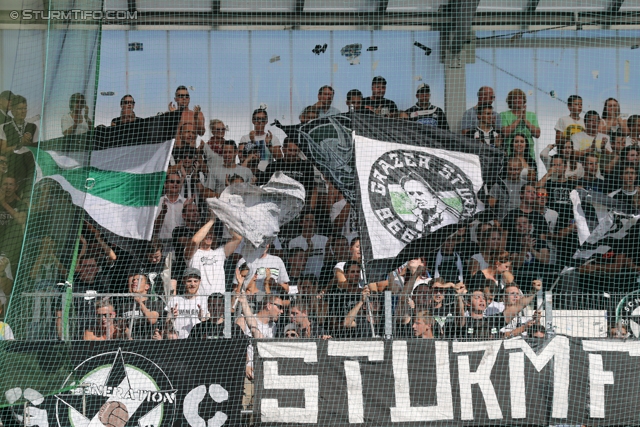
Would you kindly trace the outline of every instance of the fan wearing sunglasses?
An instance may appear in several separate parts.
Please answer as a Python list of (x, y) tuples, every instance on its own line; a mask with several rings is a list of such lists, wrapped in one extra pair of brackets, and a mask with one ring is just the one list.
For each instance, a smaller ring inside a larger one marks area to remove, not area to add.
[(135, 106), (135, 101), (131, 94), (127, 94), (121, 98), (120, 103), (121, 112), (119, 117), (113, 118), (111, 122), (111, 126), (117, 126), (121, 124), (131, 123), (137, 120), (138, 118), (133, 110)]
[(273, 158), (280, 159), (283, 157), (282, 148), (282, 144), (278, 138), (273, 135), (271, 131), (264, 131), (268, 122), (268, 115), (266, 109), (260, 108), (255, 110), (252, 115), (252, 121), (253, 129), (248, 134), (243, 136), (240, 141), (240, 145), (244, 145), (247, 152), (251, 151), (255, 147), (258, 151), (261, 161), (269, 161)]
[(204, 116), (199, 105), (195, 105), (193, 110), (189, 110), (190, 96), (188, 88), (182, 85), (176, 89), (174, 97), (175, 102), (170, 102), (168, 105), (168, 110), (172, 112), (177, 110), (182, 111), (182, 115), (180, 125), (190, 122), (195, 125), (197, 134), (201, 136), (205, 134)]

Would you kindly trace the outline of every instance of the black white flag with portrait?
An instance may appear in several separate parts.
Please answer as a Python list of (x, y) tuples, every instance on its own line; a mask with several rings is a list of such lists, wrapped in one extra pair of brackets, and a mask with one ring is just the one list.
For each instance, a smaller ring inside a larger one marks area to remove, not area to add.
[(382, 141), (354, 135), (355, 157), (364, 220), (362, 238), (370, 241), (371, 259), (375, 260), (395, 257), (408, 244), (445, 226), (469, 220), (485, 207), (476, 195), (483, 185), (482, 171), (480, 158), (475, 154)]

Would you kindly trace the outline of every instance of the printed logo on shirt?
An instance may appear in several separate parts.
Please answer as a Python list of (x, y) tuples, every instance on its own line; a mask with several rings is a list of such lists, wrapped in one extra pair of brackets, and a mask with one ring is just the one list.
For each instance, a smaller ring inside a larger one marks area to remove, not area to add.
[(200, 261), (201, 265), (205, 266), (214, 265), (218, 262), (216, 260), (214, 257), (206, 257), (204, 256), (200, 258)]
[(432, 117), (426, 117), (418, 119), (417, 122), (421, 124), (436, 127), (438, 126), (438, 120), (437, 115), (434, 114)]

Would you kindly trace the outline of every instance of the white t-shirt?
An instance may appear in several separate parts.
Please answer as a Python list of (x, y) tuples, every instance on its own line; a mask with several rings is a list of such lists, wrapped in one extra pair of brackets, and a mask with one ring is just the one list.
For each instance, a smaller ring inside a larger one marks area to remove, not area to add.
[[(184, 225), (184, 221), (182, 217), (182, 211), (185, 200), (182, 196), (178, 196), (177, 200), (172, 203), (165, 194), (161, 199), (159, 207), (163, 207), (164, 200), (167, 200), (167, 210), (164, 221), (158, 235), (158, 238), (163, 239), (172, 239), (172, 233), (175, 227)], [(159, 216), (160, 209), (159, 208), (158, 214)]]
[[(257, 271), (258, 276), (256, 281), (256, 285), (259, 291), (265, 291), (264, 285), (264, 281), (266, 277), (266, 268), (271, 269), (271, 277), (275, 279), (278, 284), (288, 283), (290, 280), (284, 264), (281, 258), (273, 255), (267, 254), (267, 255), (259, 258), (252, 262), (247, 264), (250, 269), (249, 275), (246, 277), (251, 278)], [(244, 258), (241, 258), (237, 265), (239, 267), (246, 262)], [(238, 283), (234, 278), (234, 284)]]
[(567, 129), (569, 132), (569, 136), (581, 132), (585, 129), (583, 117), (576, 121), (570, 116), (564, 116), (559, 118), (556, 124), (554, 130), (562, 132), (566, 137)]
[(214, 250), (212, 249), (208, 250), (198, 249), (192, 258), (189, 262), (189, 267), (196, 268), (201, 271), (201, 282), (199, 290), (199, 295), (209, 296), (214, 293), (224, 294), (225, 290), (225, 280), (224, 263), (226, 259), (224, 247), (220, 247)]
[(494, 315), (503, 312), (505, 308), (505, 306), (503, 302), (496, 301), (492, 301), (486, 308), (484, 314), (486, 316)]
[[(74, 125), (74, 121), (72, 117), (71, 118), (71, 113), (66, 113), (68, 114), (63, 115), (61, 119), (61, 127), (63, 132), (70, 128)], [(89, 129), (88, 124), (85, 120), (83, 115), (83, 120), (76, 128), (74, 134), (77, 135), (87, 133)]]
[[(254, 137), (254, 143), (258, 146), (259, 150), (262, 167), (261, 166), (257, 167), (263, 172), (266, 168), (266, 164), (272, 160), (273, 156), (266, 143), (266, 139), (267, 133), (259, 135), (257, 133)], [(282, 147), (282, 144), (274, 134), (271, 143), (272, 147)], [(250, 133), (242, 137), (239, 144), (247, 144), (251, 142)], [(281, 151), (281, 148), (277, 149)]]
[[(274, 338), (277, 328), (277, 324), (274, 322), (263, 323), (257, 320), (257, 328), (262, 334), (264, 338)], [(247, 348), (247, 365), (253, 367), (253, 345), (249, 344)], [(245, 326), (243, 331), (247, 337), (252, 337), (251, 331), (249, 327), (245, 321)]]
[(301, 248), (308, 253), (307, 263), (303, 274), (312, 274), (319, 278), (323, 266), (325, 253), (326, 244), (328, 240), (328, 237), (316, 234), (311, 237), (312, 250), (308, 247), (307, 240), (302, 235), (292, 239), (289, 243), (289, 249), (297, 248)]
[(166, 309), (169, 313), (173, 307), (177, 305), (178, 311), (178, 317), (174, 321), (174, 327), (178, 335), (179, 339), (183, 339), (187, 338), (193, 327), (200, 322), (200, 310), (198, 304), (202, 308), (204, 317), (208, 317), (209, 315), (207, 303), (207, 297), (203, 296), (198, 296), (188, 299), (182, 296), (175, 296), (170, 299)]

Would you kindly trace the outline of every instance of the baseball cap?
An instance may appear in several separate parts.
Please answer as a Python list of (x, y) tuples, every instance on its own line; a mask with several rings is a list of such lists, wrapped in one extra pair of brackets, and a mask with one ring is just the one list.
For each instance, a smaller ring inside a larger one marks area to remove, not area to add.
[(427, 84), (422, 84), (418, 87), (417, 92), (417, 94), (430, 93), (430, 86)]
[(381, 84), (386, 85), (387, 83), (386, 79), (384, 77), (380, 76), (373, 77), (372, 84)]
[(199, 269), (189, 267), (185, 269), (182, 277), (184, 278), (194, 276), (201, 278), (201, 273)]

